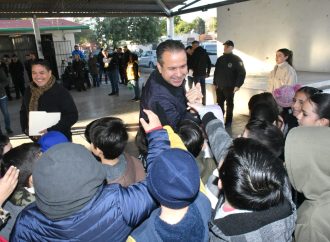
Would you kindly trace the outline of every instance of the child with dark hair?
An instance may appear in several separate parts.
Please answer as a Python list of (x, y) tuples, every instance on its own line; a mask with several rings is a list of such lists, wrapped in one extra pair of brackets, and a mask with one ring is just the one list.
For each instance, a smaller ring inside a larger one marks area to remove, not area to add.
[(268, 148), (276, 157), (280, 157), (282, 155), (284, 147), (285, 140), (283, 134), (280, 129), (273, 125), (268, 123), (269, 122), (258, 120), (251, 120), (246, 124), (245, 129), (243, 135), (243, 137), (247, 137), (260, 142)]
[(39, 158), (41, 153), (39, 144), (34, 143), (26, 143), (12, 149), (6, 153), (3, 157), (3, 161), (1, 171), (2, 176), (9, 170), (11, 166), (17, 167), (20, 171), (18, 178), (17, 186), (13, 192), (9, 199), (4, 205), (4, 209), (10, 212), (11, 216), (6, 225), (1, 229), (0, 234), (1, 235), (8, 239), (12, 229), (14, 227), (15, 221), (18, 215), (26, 206), (35, 201), (35, 197), (33, 185), (32, 173), (34, 166)]
[(253, 120), (260, 120), (265, 121), (276, 126), (277, 127), (281, 130), (283, 131), (284, 127), (284, 123), (283, 120), (279, 114), (279, 110), (278, 109), (273, 107), (266, 103), (259, 103), (253, 107), (250, 113), (250, 121)]
[(289, 196), (288, 198), (284, 192), (286, 185), (287, 175), (283, 163), (271, 152), (264, 146), (255, 140), (243, 138), (239, 138), (234, 140), (223, 163), (220, 168), (218, 186), (222, 191), (211, 223), (210, 232), (210, 241), (255, 241), (259, 240), (276, 241), (291, 241), (295, 225), (296, 215), (295, 206)]
[(212, 155), (208, 146), (207, 141), (204, 137), (203, 131), (199, 125), (193, 121), (189, 120), (184, 120), (179, 124), (177, 133), (183, 142), (187, 149), (196, 159), (197, 164), (199, 169), (201, 179), (202, 179), (203, 183), (206, 183), (209, 177), (212, 173), (215, 168), (216, 170), (216, 163), (212, 156)]
[(299, 125), (300, 126), (322, 126), (329, 127), (330, 125), (330, 94), (326, 93), (317, 93), (313, 95), (312, 95), (309, 100), (305, 101), (302, 107), (302, 111), (297, 117)]
[(89, 131), (85, 133), (86, 139), (90, 141), (92, 153), (96, 156), (99, 157), (106, 170), (108, 183), (118, 183), (125, 187), (126, 187), (136, 182), (144, 180), (145, 172), (142, 163), (136, 158), (124, 152), (128, 139), (128, 134), (125, 126), (121, 119), (113, 117), (105, 117), (92, 122), (88, 127)]
[(11, 148), (12, 150), (12, 145), (11, 145), (9, 137), (5, 135), (1, 134), (0, 135), (0, 160), (2, 160), (3, 155), (7, 153)]
[[(232, 144), (233, 140), (227, 132), (223, 123), (222, 112), (219, 106), (213, 105), (208, 105), (204, 106), (199, 104), (187, 104), (191, 107), (196, 110), (199, 114), (202, 120), (210, 145), (213, 154), (218, 165), (220, 166), (227, 154), (229, 148)], [(244, 131), (243, 136), (249, 138), (255, 138), (259, 142), (263, 144), (266, 148), (276, 154), (281, 154), (283, 150), (283, 145), (278, 145), (283, 142), (283, 135), (280, 130), (275, 131), (277, 127), (265, 121), (261, 122), (259, 125), (255, 125), (251, 128), (252, 125), (246, 125), (249, 127)], [(216, 207), (215, 206), (218, 200), (219, 190), (215, 184), (218, 178), (217, 177), (218, 175), (216, 169), (208, 180), (206, 187), (209, 198), (212, 202), (212, 207)], [(266, 129), (273, 130), (272, 133), (277, 136), (271, 136), (264, 132)], [(288, 185), (286, 192), (289, 196), (291, 193)], [(253, 122), (258, 122), (256, 121), (250, 121)]]
[(197, 241), (204, 242), (208, 241), (208, 224), (211, 214), (210, 202), (200, 189), (200, 179), (197, 165), (193, 155), (185, 150), (178, 148), (171, 148), (174, 144), (172, 139), (175, 135), (171, 129), (163, 128), (156, 114), (148, 110), (144, 110), (148, 117), (149, 123), (142, 119), (140, 119), (142, 125), (145, 130), (149, 142), (148, 159), (153, 159), (158, 160), (150, 168), (146, 179), (149, 192), (160, 205), (160, 207), (153, 211), (149, 218), (133, 231), (127, 241), (130, 242), (152, 242), (169, 241), (173, 242), (190, 241)]
[(265, 103), (272, 107), (274, 109), (278, 109), (278, 107), (276, 101), (273, 96), (270, 92), (264, 92), (262, 93), (256, 94), (251, 97), (248, 103), (248, 106), (250, 113), (252, 109), (254, 109), (255, 106), (262, 103), (262, 104), (266, 104)]

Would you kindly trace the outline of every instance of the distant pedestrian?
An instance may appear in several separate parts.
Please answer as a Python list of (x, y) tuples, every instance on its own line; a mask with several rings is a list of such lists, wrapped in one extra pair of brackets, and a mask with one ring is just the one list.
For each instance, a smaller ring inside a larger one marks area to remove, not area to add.
[(82, 51), (80, 50), (79, 49), (79, 45), (75, 45), (74, 48), (74, 50), (72, 52), (72, 57), (74, 58), (75, 55), (79, 55), (81, 60), (84, 60), (85, 57)]
[[(4, 71), (7, 78), (10, 78), (9, 73), (9, 67), (10, 59), (8, 55), (4, 55), (2, 59), (1, 58), (1, 62), (0, 66), (2, 70), (3, 68), (3, 72)], [(13, 100), (12, 99), (11, 93), (10, 90), (10, 82), (9, 80), (8, 85), (5, 86), (6, 95), (7, 95), (9, 101)]]
[(193, 80), (195, 84), (200, 83), (203, 96), (203, 104), (205, 104), (206, 94), (205, 79), (209, 76), (211, 68), (211, 61), (206, 51), (203, 47), (199, 46), (199, 41), (193, 41), (192, 44), (192, 50), (193, 52), (191, 58), (191, 68), (193, 71)]
[(9, 71), (11, 75), (15, 90), (16, 95), (16, 99), (20, 99), (20, 95), (24, 96), (25, 88), (24, 71), (24, 67), (20, 60), (18, 58), (16, 54), (13, 54), (11, 63), (9, 65)]
[(24, 63), (25, 69), (27, 73), (30, 83), (31, 82), (33, 81), (32, 76), (32, 70), (31, 63), (36, 60), (36, 55), (33, 53), (28, 53), (30, 54), (26, 54), (26, 61)]
[[(8, 99), (6, 95), (5, 88), (5, 86), (7, 86), (9, 81), (8, 78), (2, 68), (0, 68), (0, 108), (2, 113), (4, 117), (5, 124), (5, 128), (7, 132), (8, 135), (13, 134), (13, 132), (11, 129), (9, 112), (8, 111)], [(0, 128), (0, 130), (0, 135), (2, 132)]]
[(86, 91), (86, 89), (84, 85), (84, 80), (85, 76), (84, 73), (85, 63), (81, 60), (79, 55), (77, 53), (74, 57), (74, 62), (73, 60), (72, 66), (74, 74), (75, 79), (74, 81), (76, 89), (80, 92), (81, 90)]
[(139, 73), (138, 60), (138, 56), (135, 54), (131, 53), (129, 57), (129, 61), (127, 67), (127, 76), (129, 83), (131, 83), (133, 87), (134, 91), (134, 98), (131, 100), (134, 101), (139, 101), (140, 99), (139, 79)]
[(233, 116), (234, 102), (234, 96), (236, 91), (238, 91), (243, 84), (245, 79), (246, 73), (243, 62), (240, 57), (232, 53), (234, 48), (234, 44), (232, 40), (227, 40), (224, 44), (224, 54), (218, 58), (215, 67), (214, 77), (213, 84), (215, 85), (217, 98), (217, 102), (225, 114), (224, 104), (226, 101), (226, 118), (225, 123), (226, 127), (230, 127), (232, 123)]
[(95, 87), (99, 87), (100, 85), (99, 79), (98, 76), (99, 72), (97, 66), (97, 57), (91, 53), (90, 53), (89, 57), (88, 64), (89, 71), (92, 77), (93, 81), (93, 86)]
[(108, 59), (110, 60), (108, 70), (108, 76), (111, 83), (112, 90), (111, 93), (108, 94), (109, 96), (114, 95), (118, 96), (119, 94), (119, 59), (117, 54), (114, 50), (112, 53), (108, 55)]
[[(123, 60), (123, 66), (124, 70), (127, 70), (128, 60), (129, 62), (129, 56), (131, 52), (126, 45), (125, 47), (124, 45), (123, 51), (124, 49)], [(124, 75), (125, 73), (124, 78), (124, 83), (122, 84), (127, 85), (128, 81), (127, 77), (127, 73), (125, 71)]]
[(283, 49), (279, 49), (276, 53), (276, 64), (273, 70), (271, 71), (268, 83), (268, 91), (272, 93), (274, 90), (284, 85), (292, 85), (297, 83), (297, 75), (295, 70), (292, 66), (293, 56), (293, 52), (288, 49), (284, 48)]
[(105, 65), (104, 58), (107, 58), (106, 49), (105, 51), (102, 47), (100, 50), (100, 51), (97, 56), (97, 60), (99, 67), (99, 82), (102, 83), (102, 76), (104, 72), (105, 80), (105, 84), (107, 84), (107, 74), (105, 69)]

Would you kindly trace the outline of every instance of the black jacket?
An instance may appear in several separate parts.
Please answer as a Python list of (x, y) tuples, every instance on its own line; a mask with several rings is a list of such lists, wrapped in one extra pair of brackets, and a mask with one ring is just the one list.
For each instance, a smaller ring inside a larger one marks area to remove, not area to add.
[(243, 84), (245, 79), (246, 73), (243, 62), (242, 61), (239, 57), (231, 53), (229, 54), (224, 54), (218, 58), (215, 66), (214, 79), (213, 83), (217, 86), (223, 88), (228, 88), (241, 87)]
[[(54, 85), (42, 95), (40, 96), (38, 104), (38, 111), (55, 112), (60, 112), (61, 116), (60, 121), (55, 125), (47, 129), (49, 131), (54, 130), (62, 132), (69, 140), (73, 140), (72, 139), (71, 127), (77, 122), (78, 118), (78, 111), (72, 97), (68, 91), (57, 83), (54, 83)], [(25, 92), (20, 112), (20, 119), (22, 131), (24, 132), (28, 129), (28, 125), (29, 105), (31, 97), (31, 90), (29, 86)]]
[(17, 62), (11, 62), (9, 65), (9, 71), (11, 75), (13, 80), (23, 80), (24, 82), (24, 67), (22, 63), (18, 60)]
[(159, 117), (163, 125), (167, 124), (171, 126), (174, 130), (177, 130), (179, 122), (185, 119), (189, 119), (199, 123), (199, 120), (192, 115), (187, 109), (187, 100), (185, 94), (184, 83), (179, 87), (175, 87), (166, 82), (161, 75), (157, 69), (152, 72), (144, 87), (143, 87), (140, 105), (140, 117), (146, 118), (143, 109), (147, 109), (151, 110), (156, 113)]
[(205, 76), (210, 74), (211, 66), (211, 61), (205, 49), (200, 46), (194, 50), (194, 51), (191, 57), (190, 64), (191, 64), (191, 68), (193, 71), (193, 75), (194, 77), (201, 76)]

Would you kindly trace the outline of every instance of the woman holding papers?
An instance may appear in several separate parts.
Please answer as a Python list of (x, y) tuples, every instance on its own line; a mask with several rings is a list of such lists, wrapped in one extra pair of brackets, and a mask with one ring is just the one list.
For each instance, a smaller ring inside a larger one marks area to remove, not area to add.
[[(32, 77), (33, 81), (26, 90), (23, 100), (20, 112), (20, 119), (22, 131), (28, 135), (29, 135), (29, 111), (37, 111), (56, 112), (60, 113), (60, 120), (54, 125), (40, 131), (41, 136), (49, 131), (54, 130), (62, 132), (70, 141), (72, 138), (71, 127), (75, 124), (78, 119), (78, 111), (71, 95), (64, 87), (56, 83), (56, 79), (52, 74), (48, 61), (40, 59), (32, 62)], [(42, 123), (42, 120), (38, 121)]]

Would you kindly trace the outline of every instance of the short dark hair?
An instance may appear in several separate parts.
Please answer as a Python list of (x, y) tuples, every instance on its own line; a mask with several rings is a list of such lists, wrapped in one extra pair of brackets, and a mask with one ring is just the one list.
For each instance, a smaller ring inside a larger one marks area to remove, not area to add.
[(309, 98), (313, 95), (317, 93), (322, 93), (322, 90), (321, 90), (317, 88), (306, 86), (304, 86), (302, 87), (296, 91), (296, 93), (301, 92), (303, 93)]
[(204, 138), (203, 133), (200, 127), (194, 121), (190, 120), (183, 120), (178, 126), (178, 131), (177, 133), (183, 142), (188, 151), (195, 157), (197, 157), (202, 149), (203, 144), (204, 142)]
[(157, 58), (157, 62), (162, 65), (163, 63), (162, 57), (164, 52), (167, 51), (174, 52), (185, 51), (185, 47), (184, 46), (180, 41), (176, 40), (166, 40), (158, 45), (156, 51)]
[(281, 130), (277, 127), (276, 126), (265, 121), (257, 120), (251, 120), (246, 124), (245, 129), (248, 130), (248, 138), (258, 141), (268, 148), (271, 152), (273, 152), (276, 157), (280, 157), (282, 155), (284, 147), (285, 141), (284, 136)]
[(185, 49), (187, 50), (192, 49), (192, 46), (190, 44), (188, 47), (187, 45)]
[(278, 109), (274, 109), (272, 106), (265, 103), (259, 103), (253, 107), (250, 113), (250, 120), (254, 120), (256, 119), (269, 122), (270, 123), (278, 122), (278, 117), (279, 113)]
[(114, 159), (120, 156), (123, 152), (126, 146), (128, 139), (128, 134), (125, 126), (122, 120), (118, 118), (114, 117), (105, 117), (97, 120), (91, 125), (89, 135), (90, 140), (94, 147), (98, 148), (102, 151), (105, 158), (108, 159)]
[(3, 155), (4, 148), (10, 141), (9, 137), (3, 134), (0, 134), (0, 159), (2, 159)]
[(48, 60), (42, 59), (37, 59), (31, 62), (31, 67), (35, 65), (40, 65), (46, 68), (47, 71), (50, 71), (51, 70), (50, 63), (49, 64)]
[(272, 108), (277, 109), (278, 109), (278, 107), (277, 103), (272, 94), (273, 93), (268, 92), (264, 92), (262, 93), (256, 94), (251, 97), (248, 103), (248, 107), (250, 111), (252, 110), (254, 106), (261, 103), (265, 103), (271, 106)]
[(192, 45), (197, 44), (199, 45), (200, 42), (196, 40), (195, 39), (192, 43)]
[(235, 208), (239, 209), (259, 211), (264, 210), (277, 205), (284, 201), (284, 189), (286, 177), (286, 172), (283, 163), (271, 152), (261, 144), (255, 140), (244, 138), (238, 138), (233, 141), (233, 145), (229, 149), (228, 153), (219, 171), (219, 176), (221, 180), (223, 191), (228, 202)]
[(17, 189), (28, 186), (28, 180), (32, 173), (35, 163), (39, 158), (40, 153), (41, 153), (39, 144), (35, 143), (25, 143), (21, 145), (14, 148), (9, 151), (3, 156), (3, 160), (1, 170), (2, 177), (12, 165), (13, 166), (17, 167), (20, 171), (18, 179)]
[(315, 113), (320, 117), (318, 118), (324, 118), (330, 120), (330, 94), (326, 93), (316, 93), (310, 97), (309, 101), (314, 103), (316, 107), (315, 109)]

